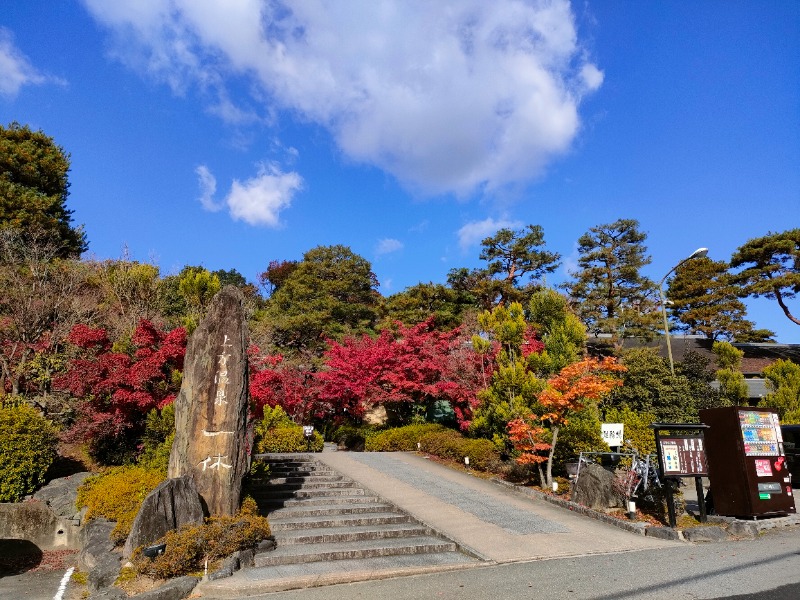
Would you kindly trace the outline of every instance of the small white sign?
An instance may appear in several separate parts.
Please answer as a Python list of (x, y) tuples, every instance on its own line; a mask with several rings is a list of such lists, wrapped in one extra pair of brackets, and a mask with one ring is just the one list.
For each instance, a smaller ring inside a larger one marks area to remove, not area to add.
[(624, 428), (624, 423), (601, 423), (601, 435), (604, 441), (611, 447), (617, 447), (622, 446), (623, 442)]

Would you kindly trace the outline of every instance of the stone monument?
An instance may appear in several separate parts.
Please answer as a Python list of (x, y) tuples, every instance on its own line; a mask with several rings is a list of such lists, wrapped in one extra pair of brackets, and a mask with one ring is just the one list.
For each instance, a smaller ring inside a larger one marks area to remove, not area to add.
[(248, 410), (248, 388), (247, 335), (243, 305), (244, 299), (240, 291), (232, 286), (227, 286), (214, 297), (205, 318), (191, 336), (188, 342), (181, 388), (175, 403), (176, 436), (170, 453), (168, 477), (175, 478), (188, 475), (192, 478), (209, 515), (220, 516), (234, 515), (240, 505), (243, 478), (247, 470), (247, 456), (251, 440), (247, 440)]

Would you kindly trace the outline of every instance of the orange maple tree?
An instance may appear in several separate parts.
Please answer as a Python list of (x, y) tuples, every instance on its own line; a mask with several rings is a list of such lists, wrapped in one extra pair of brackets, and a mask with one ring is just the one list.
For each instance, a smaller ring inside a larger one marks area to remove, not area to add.
[[(546, 476), (539, 470), (543, 485), (552, 486), (552, 461), (560, 427), (567, 423), (569, 415), (583, 408), (587, 401), (599, 400), (613, 389), (622, 385), (622, 380), (614, 375), (627, 369), (613, 357), (606, 357), (602, 359), (588, 358), (566, 366), (556, 375), (548, 379), (546, 388), (537, 397), (543, 414), (532, 414), (525, 418), (517, 418), (508, 423), (509, 438), (520, 453), (516, 460), (521, 464), (540, 464), (547, 461)], [(546, 442), (547, 432), (543, 424), (550, 424), (550, 440)]]

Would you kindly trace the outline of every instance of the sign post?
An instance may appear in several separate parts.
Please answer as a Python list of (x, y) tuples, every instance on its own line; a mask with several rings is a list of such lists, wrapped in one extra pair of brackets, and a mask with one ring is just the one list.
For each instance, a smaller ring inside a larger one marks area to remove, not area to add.
[[(670, 526), (674, 528), (677, 521), (675, 512), (673, 480), (683, 477), (694, 477), (697, 492), (700, 515), (700, 522), (706, 522), (707, 518), (705, 500), (703, 492), (702, 477), (709, 475), (705, 452), (704, 430), (710, 427), (704, 424), (696, 424), (654, 423), (650, 426), (654, 430), (659, 466), (660, 476), (667, 485), (667, 503)], [(660, 435), (662, 431), (675, 432), (692, 432), (678, 435), (669, 434), (665, 436)]]
[(618, 449), (622, 446), (624, 438), (624, 423), (601, 423), (601, 435), (603, 440), (607, 443), (609, 447), (617, 447)]

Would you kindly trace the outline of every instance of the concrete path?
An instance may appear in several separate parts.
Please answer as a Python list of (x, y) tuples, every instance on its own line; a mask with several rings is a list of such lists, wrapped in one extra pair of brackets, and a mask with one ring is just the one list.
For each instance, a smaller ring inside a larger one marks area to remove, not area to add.
[(356, 481), (377, 495), (391, 502), (420, 521), (460, 544), (464, 550), (485, 560), (498, 563), (668, 547), (682, 543), (636, 535), (527, 496), (481, 478), (440, 465), (414, 453), (370, 453), (324, 452), (314, 457)]

